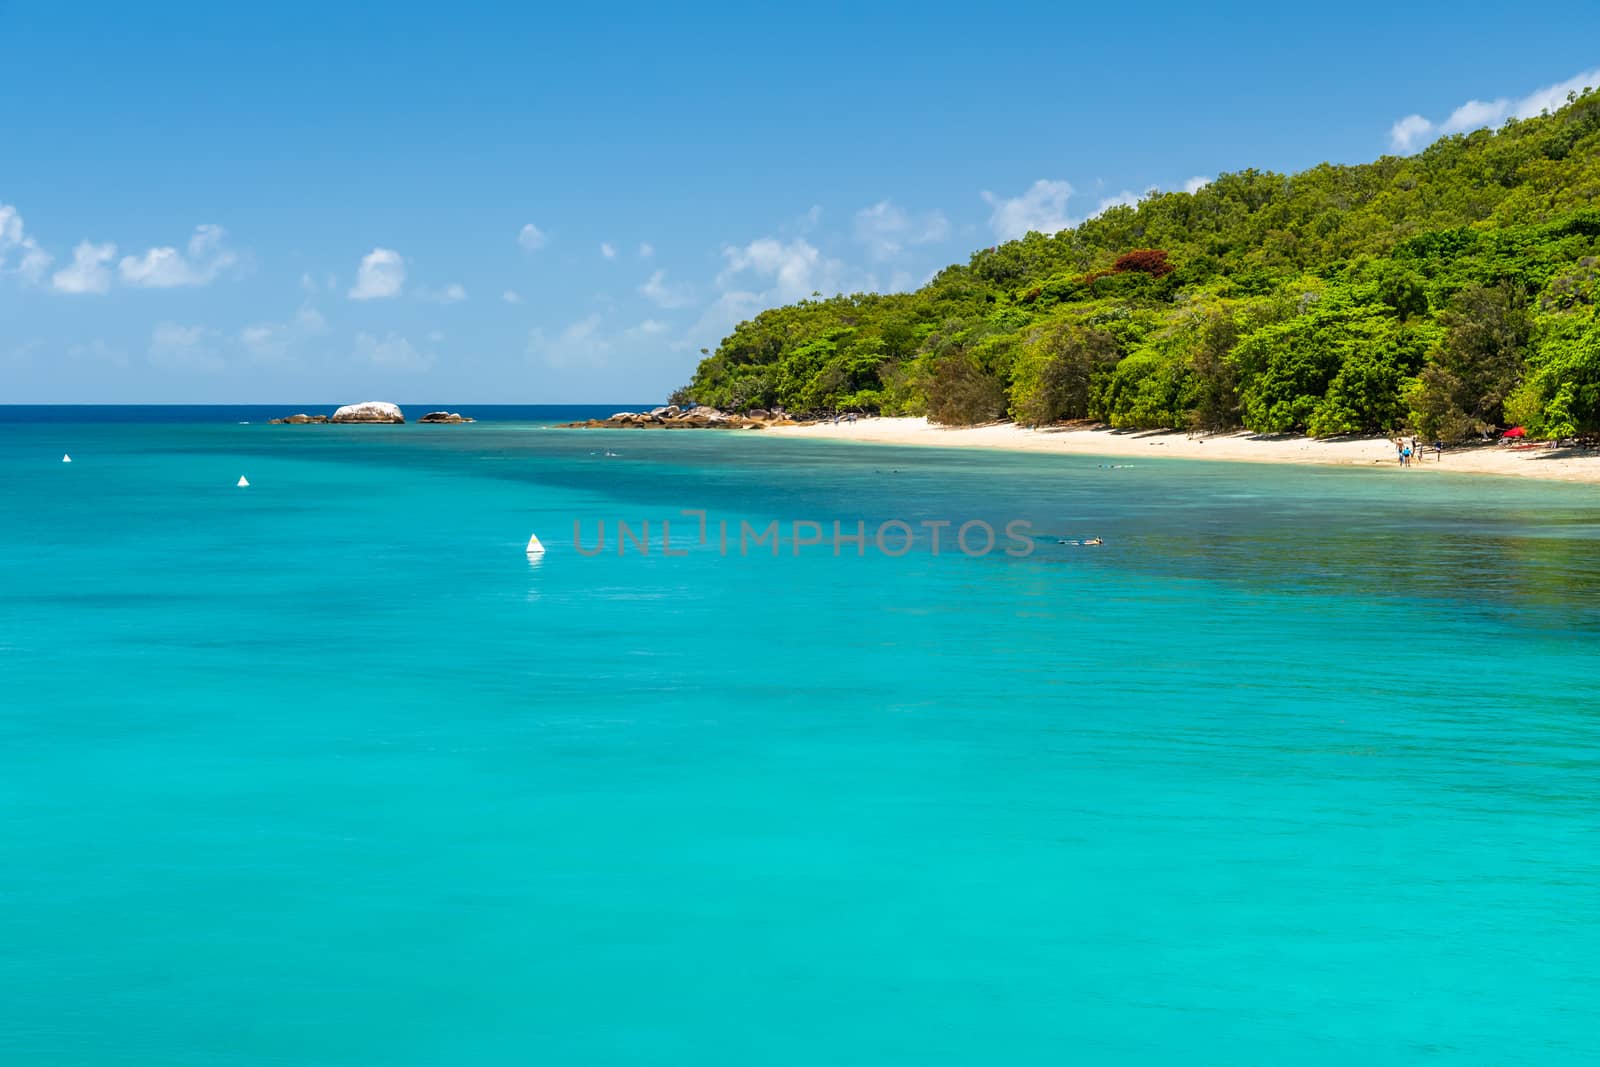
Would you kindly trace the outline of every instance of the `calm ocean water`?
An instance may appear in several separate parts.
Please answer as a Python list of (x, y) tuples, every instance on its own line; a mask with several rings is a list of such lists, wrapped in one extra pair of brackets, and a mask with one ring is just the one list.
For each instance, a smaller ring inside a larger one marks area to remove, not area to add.
[[(52, 1065), (1001, 1064), (1574, 1063), (1600, 1057), (1600, 677), (1600, 490), (1414, 473), (905, 450), (699, 432), (562, 432), (540, 424), (614, 409), (482, 409), (476, 426), (271, 427), (273, 409), (0, 409), (0, 1063)], [(723, 555), (681, 508), (733, 523), (903, 521), (923, 534), (904, 557), (813, 547)], [(1027, 557), (951, 551), (951, 530), (970, 519), (1029, 522), (1039, 536)], [(616, 520), (657, 530), (651, 555), (615, 553)], [(574, 521), (589, 548), (603, 519), (613, 539), (602, 556), (575, 552)], [(532, 566), (522, 548), (536, 531), (550, 551)], [(661, 519), (686, 555), (659, 553)], [(937, 556), (923, 522), (946, 521)], [(1098, 534), (1097, 550), (1055, 543)]]

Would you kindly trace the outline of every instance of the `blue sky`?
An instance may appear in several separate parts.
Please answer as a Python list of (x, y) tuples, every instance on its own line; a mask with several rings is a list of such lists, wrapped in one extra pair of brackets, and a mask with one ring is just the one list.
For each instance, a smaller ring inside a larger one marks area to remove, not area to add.
[(1600, 65), (1600, 9), (1564, 9), (1555, 24), (1535, 28), (1497, 5), (1294, 6), (1263, 14), (1241, 6), (899, 5), (565, 5), (548, 10), (465, 4), (64, 5), (0, 3), (0, 402), (338, 402), (370, 398), (457, 403), (653, 401), (687, 379), (702, 349), (759, 308), (821, 291), (906, 288), (996, 239), (1079, 220), (1117, 199), (1251, 166), (1290, 171), (1323, 161), (1358, 162), (1530, 108)]

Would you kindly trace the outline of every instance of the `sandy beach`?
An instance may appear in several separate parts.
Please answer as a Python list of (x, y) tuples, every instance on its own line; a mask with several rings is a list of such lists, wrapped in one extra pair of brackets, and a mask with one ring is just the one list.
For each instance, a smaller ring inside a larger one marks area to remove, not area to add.
[[(1126, 458), (1159, 458), (1397, 468), (1394, 444), (1383, 438), (1323, 440), (1296, 436), (1260, 436), (1244, 430), (1233, 434), (1197, 435), (1168, 431), (1119, 431), (1102, 428), (1056, 427), (1033, 430), (1010, 423), (958, 428), (933, 425), (923, 418), (870, 418), (849, 422), (772, 427), (764, 431), (770, 435), (912, 446), (961, 447)], [(1600, 483), (1600, 452), (1559, 449), (1532, 443), (1471, 445), (1447, 448), (1441, 462), (1429, 448), (1409, 472), (1470, 473)]]

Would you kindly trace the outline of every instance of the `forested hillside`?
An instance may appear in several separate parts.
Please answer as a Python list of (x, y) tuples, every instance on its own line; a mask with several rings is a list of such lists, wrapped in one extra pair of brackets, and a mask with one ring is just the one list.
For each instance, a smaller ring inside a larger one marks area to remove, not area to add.
[(1440, 140), (1419, 154), (1354, 166), (1322, 165), (1291, 176), (1250, 170), (1222, 175), (1195, 193), (1159, 193), (1051, 236), (1036, 234), (980, 252), (909, 294), (837, 296), (769, 310), (738, 326), (701, 364), (680, 398), (736, 410), (779, 405), (796, 412), (855, 410), (927, 415), (948, 425), (1012, 418), (1031, 425), (1085, 417), (1128, 428), (1230, 428), (1325, 435), (1407, 429), (1453, 439), (1516, 422), (1545, 437), (1600, 431), (1600, 92), (1589, 92), (1552, 114)]

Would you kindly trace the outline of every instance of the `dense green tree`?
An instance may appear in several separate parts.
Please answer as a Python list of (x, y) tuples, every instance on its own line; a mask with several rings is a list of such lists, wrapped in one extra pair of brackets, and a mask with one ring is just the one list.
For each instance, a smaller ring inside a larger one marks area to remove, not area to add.
[(1414, 421), (1423, 434), (1459, 437), (1503, 424), (1505, 401), (1522, 378), (1531, 336), (1531, 321), (1523, 296), (1510, 281), (1491, 286), (1472, 283), (1457, 293), (1443, 317), (1446, 335), (1410, 398)]
[(1152, 347), (1135, 352), (1117, 363), (1104, 387), (1103, 400), (1107, 420), (1113, 427), (1131, 429), (1182, 429), (1191, 425), (1197, 387), (1192, 364), (1179, 353)]
[(1413, 268), (1391, 261), (1385, 263), (1376, 279), (1378, 299), (1402, 319), (1426, 314), (1429, 308), (1424, 279)]
[(1600, 322), (1591, 318), (1586, 322), (1580, 319), (1567, 324), (1570, 328), (1547, 340), (1541, 347), (1528, 380), (1507, 402), (1508, 413), (1516, 420), (1528, 424), (1535, 432), (1551, 438), (1600, 433)]
[(1122, 356), (1115, 337), (1109, 331), (1066, 322), (1037, 328), (1025, 345), (1012, 390), (1011, 412), (1014, 418), (1031, 425), (1045, 424), (1064, 419), (1085, 419), (1094, 409), (1098, 386)]
[(1233, 428), (1241, 424), (1241, 403), (1238, 393), (1238, 375), (1234, 364), (1228, 357), (1238, 340), (1238, 327), (1232, 316), (1220, 310), (1210, 315), (1199, 325), (1197, 342), (1190, 358), (1194, 385), (1194, 399), (1190, 417), (1192, 428), (1210, 433)]
[(967, 350), (953, 349), (928, 361), (927, 412), (934, 421), (949, 425), (970, 425), (995, 421), (1004, 417), (1006, 405), (1006, 388), (1004, 383)]
[(935, 421), (949, 425), (969, 425), (999, 420), (1005, 416), (1011, 338), (996, 323), (980, 321), (953, 321), (929, 337), (920, 360), (927, 415)]
[(1088, 417), (1121, 426), (1338, 433), (1384, 431), (1405, 425), (1431, 436), (1459, 437), (1516, 418), (1541, 432), (1596, 430), (1593, 322), (1600, 283), (1600, 93), (1590, 91), (1553, 113), (1441, 139), (1415, 155), (1350, 166), (1323, 164), (1290, 176), (1249, 169), (1219, 176), (1193, 193), (1154, 193), (1055, 234), (1034, 233), (978, 252), (911, 293), (840, 295), (767, 310), (740, 324), (701, 362), (684, 396), (734, 410), (782, 404), (797, 413), (859, 409), (965, 423), (1009, 415), (1032, 423)]

